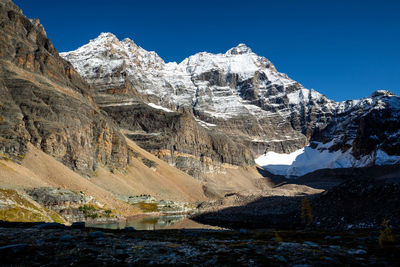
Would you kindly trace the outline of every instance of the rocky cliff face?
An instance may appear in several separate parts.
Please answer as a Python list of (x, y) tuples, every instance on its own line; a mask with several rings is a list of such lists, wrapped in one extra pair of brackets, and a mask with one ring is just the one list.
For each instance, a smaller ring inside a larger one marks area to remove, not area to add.
[(258, 56), (243, 44), (231, 49), (224, 54), (199, 53), (186, 59), (179, 64), (173, 63), (165, 63), (155, 52), (149, 52), (139, 47), (130, 39), (119, 40), (111, 33), (104, 33), (88, 44), (74, 51), (61, 54), (64, 58), (70, 61), (81, 75), (94, 86), (97, 93), (114, 93), (129, 84), (143, 101), (157, 104), (175, 111), (191, 110), (201, 126), (223, 134), (236, 142), (251, 148), (255, 155), (263, 153), (266, 148), (282, 152), (291, 152), (306, 145), (311, 125), (305, 118), (306, 116), (322, 117), (310, 108), (298, 108), (292, 105), (296, 112), (289, 113), (287, 94), (304, 89), (307, 96), (293, 94), (293, 98), (304, 98), (305, 107), (310, 100), (325, 105), (328, 100), (316, 92), (311, 93), (296, 82), (276, 71), (275, 67), (266, 58)]
[(5, 158), (11, 158), (17, 161), (23, 159), (29, 142), (51, 155), (72, 169), (84, 174), (92, 174), (100, 164), (112, 169), (124, 169), (128, 162), (128, 151), (124, 138), (114, 123), (104, 115), (94, 102), (92, 97), (93, 92), (90, 86), (83, 80), (70, 63), (61, 58), (47, 37), (45, 32), (38, 20), (29, 20), (23, 15), (21, 10), (10, 1), (0, 1), (0, 8), (0, 149), (0, 157)]
[(370, 96), (359, 100), (355, 100), (338, 103), (332, 119), (326, 127), (314, 133), (312, 140), (325, 143), (334, 139), (333, 145), (329, 148), (332, 150), (339, 150), (346, 151), (351, 148), (353, 157), (358, 159), (376, 152), (380, 150), (390, 155), (400, 155), (400, 122), (398, 119), (400, 115), (400, 98), (387, 91), (380, 90), (375, 92)]
[(96, 222), (116, 220), (120, 219), (117, 214), (113, 214), (111, 210), (107, 210), (103, 204), (97, 201), (94, 197), (85, 195), (83, 192), (75, 192), (70, 190), (57, 188), (47, 188), (43, 187), (41, 188), (34, 188), (25, 190), (28, 195), (37, 203), (46, 209), (54, 212), (63, 218), (67, 222), (85, 222), (98, 221)]
[(253, 165), (254, 163), (251, 153), (247, 148), (218, 133), (214, 133), (208, 129), (202, 127), (196, 122), (191, 113), (181, 112), (173, 112), (157, 109), (141, 102), (137, 102), (129, 105), (118, 105), (102, 106), (103, 110), (116, 121), (127, 136), (133, 140), (139, 145), (170, 164), (182, 170), (195, 177), (200, 178), (206, 173), (214, 172), (218, 172), (231, 165)]
[[(376, 164), (392, 164), (400, 160), (392, 157), (400, 154), (398, 139), (399, 126), (397, 121), (400, 99), (387, 91), (378, 91), (369, 97), (359, 100), (336, 102), (313, 90), (309, 90), (276, 69), (270, 61), (254, 53), (245, 44), (240, 44), (223, 54), (214, 54), (203, 52), (193, 55), (179, 63), (166, 63), (154, 52), (149, 52), (138, 46), (130, 39), (119, 40), (111, 33), (102, 33), (100, 36), (74, 51), (60, 54), (72, 63), (77, 70), (95, 89), (96, 101), (110, 114), (116, 114), (123, 109), (123, 114), (130, 113), (130, 118), (140, 121), (142, 116), (132, 116), (135, 103), (142, 101), (147, 102), (165, 112), (172, 111), (186, 114), (187, 122), (191, 116), (197, 123), (197, 127), (192, 120), (187, 129), (202, 127), (206, 131), (223, 137), (239, 147), (247, 147), (255, 158), (265, 153), (303, 153), (303, 157), (308, 157), (300, 149), (306, 148), (314, 153), (312, 157), (320, 162), (324, 160), (321, 155), (326, 151), (330, 152), (328, 163), (307, 168), (300, 164), (293, 170), (278, 171), (279, 174), (292, 175), (302, 175), (299, 169), (308, 171), (320, 168), (343, 167), (358, 167)], [(188, 133), (180, 128), (174, 128), (170, 137), (162, 141), (157, 133), (156, 129), (149, 131), (142, 127), (147, 135), (130, 134), (132, 139), (163, 157), (162, 149), (169, 146), (165, 142), (172, 139), (179, 140), (168, 153), (173, 155), (175, 151), (187, 153), (186, 143), (192, 145), (190, 134), (181, 138), (182, 134), (176, 130)], [(216, 154), (222, 156), (222, 162), (237, 164), (240, 157), (231, 158), (225, 152)], [(164, 143), (164, 148), (155, 148), (149, 143)], [(272, 165), (262, 157), (257, 163), (264, 165)], [(380, 127), (372, 127), (375, 120), (379, 120)], [(188, 154), (201, 156), (203, 152), (189, 152)], [(202, 151), (195, 145), (188, 150)], [(118, 121), (124, 120), (123, 116), (113, 116)], [(247, 162), (247, 157), (241, 157), (241, 164)], [(165, 127), (156, 123), (161, 133)]]
[[(216, 132), (211, 129), (213, 124), (204, 122), (194, 117), (192, 108), (188, 105), (175, 105), (172, 110), (152, 103), (146, 104), (150, 99), (157, 100), (156, 96), (143, 94), (143, 90), (147, 90), (147, 76), (140, 73), (142, 69), (153, 70), (162, 70), (166, 64), (153, 52), (148, 52), (137, 46), (131, 40), (127, 39), (120, 41), (110, 34), (103, 34), (95, 41), (95, 57), (86, 58), (88, 63), (83, 66), (76, 66), (86, 75), (91, 77), (90, 81), (95, 90), (94, 98), (98, 105), (111, 117), (116, 121), (127, 136), (144, 148), (171, 164), (195, 177), (201, 178), (204, 173), (220, 171), (231, 165), (254, 165), (254, 159), (251, 151), (241, 143), (235, 143), (233, 136), (227, 136), (222, 132)], [(94, 66), (90, 65), (91, 60), (96, 60), (97, 56), (108, 63)], [(122, 55), (129, 58), (129, 63), (117, 59)], [(126, 73), (137, 74), (134, 79)]]

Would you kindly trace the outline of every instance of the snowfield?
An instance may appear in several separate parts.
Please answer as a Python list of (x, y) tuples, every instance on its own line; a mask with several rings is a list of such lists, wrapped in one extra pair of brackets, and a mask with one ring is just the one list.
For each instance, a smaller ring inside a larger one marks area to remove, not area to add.
[(288, 177), (287, 178), (301, 176), (320, 169), (325, 169), (359, 167), (366, 167), (374, 164), (379, 165), (385, 165), (400, 164), (400, 156), (391, 156), (381, 150), (357, 159), (352, 156), (350, 149), (343, 153), (341, 150), (331, 152), (326, 148), (329, 147), (329, 143), (325, 144), (326, 145), (320, 143), (317, 148), (314, 149), (308, 146), (289, 154), (281, 154), (273, 152), (269, 152), (258, 157), (255, 162), (271, 173)]

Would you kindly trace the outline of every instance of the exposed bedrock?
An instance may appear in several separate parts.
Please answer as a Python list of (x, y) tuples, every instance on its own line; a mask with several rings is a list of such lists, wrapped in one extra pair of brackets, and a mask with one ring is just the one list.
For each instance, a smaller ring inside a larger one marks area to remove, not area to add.
[(11, 158), (18, 161), (22, 159), (27, 151), (27, 144), (30, 142), (74, 170), (84, 174), (92, 174), (100, 163), (110, 169), (124, 169), (128, 162), (128, 149), (123, 136), (113, 122), (104, 115), (94, 102), (92, 97), (93, 91), (74, 69), (70, 63), (61, 58), (47, 37), (45, 32), (38, 20), (29, 20), (22, 14), (21, 10), (10, 1), (1, 1), (0, 6), (0, 122), (0, 156), (4, 158)]
[[(315, 142), (327, 143), (329, 151), (340, 151), (343, 155), (351, 148), (349, 158), (355, 161), (364, 156), (372, 158), (380, 149), (389, 155), (399, 155), (398, 147), (399, 127), (397, 123), (381, 125), (385, 133), (380, 135), (369, 129), (373, 120), (389, 121), (398, 119), (400, 98), (387, 91), (378, 91), (363, 99), (338, 102), (331, 100), (314, 90), (307, 89), (283, 73), (278, 72), (269, 60), (256, 54), (246, 45), (241, 44), (223, 53), (216, 54), (201, 52), (191, 56), (179, 63), (173, 62), (166, 63), (154, 52), (143, 49), (127, 38), (121, 41), (111, 33), (102, 33), (96, 38), (74, 51), (62, 53), (63, 57), (72, 63), (76, 69), (94, 87), (97, 103), (102, 106), (131, 105), (131, 98), (155, 105), (160, 109), (190, 114), (201, 127), (218, 135), (225, 136), (239, 147), (246, 147), (254, 158), (259, 157), (265, 152), (290, 153)], [(175, 143), (176, 150), (186, 152), (187, 148), (179, 143)], [(227, 163), (232, 163), (231, 156), (224, 153), (223, 158), (229, 159)], [(142, 138), (138, 135), (131, 135), (134, 140)], [(159, 140), (154, 134), (147, 139)], [(108, 97), (113, 97), (112, 101), (105, 101)], [(194, 151), (202, 149), (194, 147)], [(369, 140), (371, 135), (375, 140)], [(197, 152), (191, 155), (199, 156)]]
[(250, 151), (245, 147), (232, 141), (229, 137), (213, 132), (202, 127), (196, 122), (190, 113), (167, 112), (152, 108), (146, 104), (142, 103), (131, 104), (133, 105), (109, 106), (103, 108), (119, 125), (128, 137), (132, 139), (140, 146), (156, 155), (167, 162), (195, 177), (200, 177), (205, 173), (217, 171), (230, 165), (253, 165), (254, 161)]

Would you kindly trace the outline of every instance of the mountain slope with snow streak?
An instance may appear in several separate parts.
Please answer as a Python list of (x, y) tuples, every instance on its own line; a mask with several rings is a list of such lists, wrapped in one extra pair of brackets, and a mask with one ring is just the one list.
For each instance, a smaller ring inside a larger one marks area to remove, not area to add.
[[(284, 175), (297, 175), (316, 168), (325, 168), (347, 166), (359, 167), (384, 162), (392, 162), (373, 155), (380, 155), (381, 151), (390, 157), (400, 155), (400, 148), (396, 139), (400, 126), (395, 120), (399, 98), (387, 91), (378, 91), (368, 97), (358, 100), (336, 102), (313, 90), (307, 89), (284, 74), (277, 71), (274, 65), (265, 57), (259, 56), (244, 44), (240, 44), (224, 53), (214, 54), (206, 52), (201, 52), (187, 58), (178, 64), (174, 62), (166, 63), (154, 52), (149, 52), (138, 46), (130, 39), (118, 40), (112, 33), (102, 33), (98, 37), (74, 51), (60, 54), (66, 59), (70, 61), (81, 75), (98, 90), (99, 100), (104, 95), (113, 95), (115, 103), (107, 103), (107, 105), (117, 105), (125, 101), (123, 96), (114, 97), (116, 92), (135, 97), (156, 107), (164, 107), (167, 111), (188, 112), (193, 115), (200, 126), (226, 135), (236, 142), (251, 148), (253, 155), (261, 165), (272, 166), (276, 159), (270, 153), (289, 154), (303, 149), (303, 153), (316, 160), (323, 160), (324, 164), (314, 167), (308, 167), (294, 161), (290, 166), (300, 164), (296, 169), (303, 168), (303, 171), (288, 171)], [(372, 128), (366, 128), (369, 120), (379, 120), (383, 134)], [(322, 144), (329, 152), (314, 153), (317, 145)], [(349, 160), (341, 165), (343, 157)], [(368, 156), (371, 160), (361, 160)], [(275, 172), (282, 174), (281, 170)]]

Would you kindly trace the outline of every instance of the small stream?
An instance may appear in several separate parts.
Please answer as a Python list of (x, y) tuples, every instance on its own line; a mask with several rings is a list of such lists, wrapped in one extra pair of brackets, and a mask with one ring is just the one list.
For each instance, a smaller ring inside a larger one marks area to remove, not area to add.
[(145, 215), (143, 216), (138, 216), (130, 217), (123, 221), (117, 222), (113, 222), (101, 224), (90, 224), (86, 223), (86, 227), (92, 227), (106, 229), (123, 229), (127, 227), (132, 227), (137, 230), (148, 230), (171, 229), (209, 229), (222, 230), (223, 228), (198, 223), (188, 218), (187, 215), (158, 215), (154, 216), (150, 215)]

